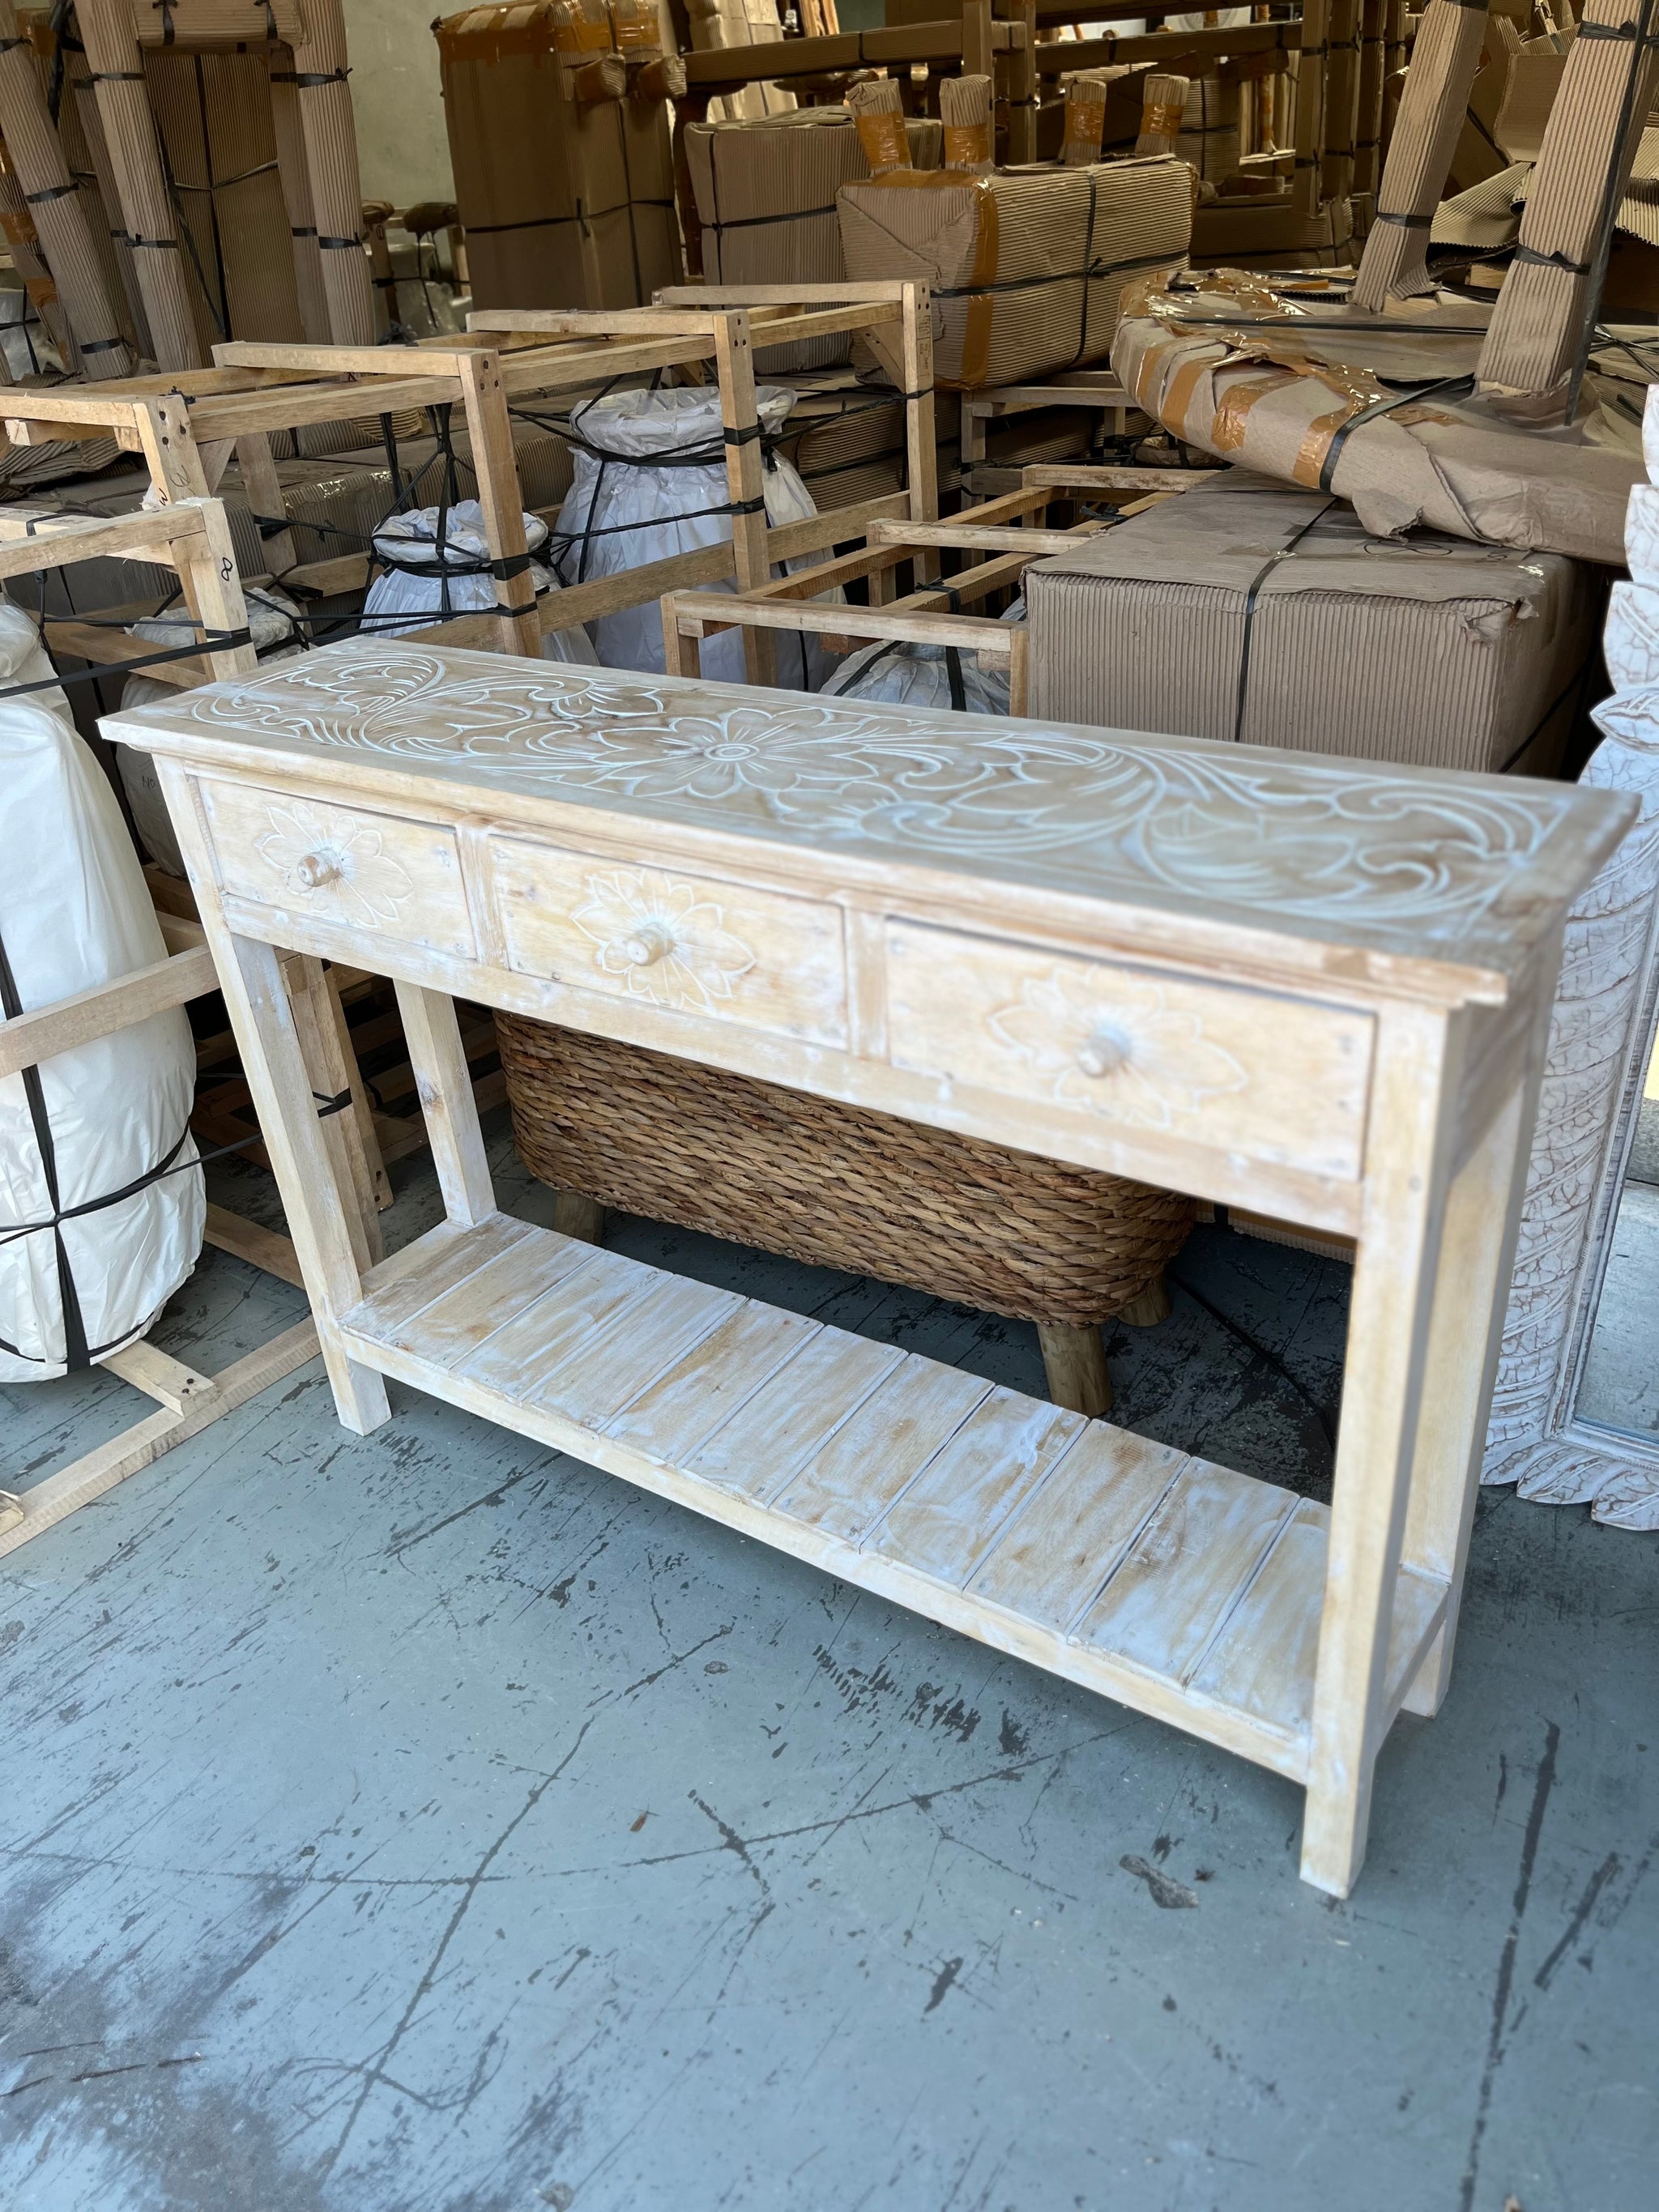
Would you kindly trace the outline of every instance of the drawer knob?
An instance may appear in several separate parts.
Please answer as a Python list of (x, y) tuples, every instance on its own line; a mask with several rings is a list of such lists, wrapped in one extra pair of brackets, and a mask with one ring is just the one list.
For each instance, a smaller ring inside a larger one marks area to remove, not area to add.
[(1094, 1032), (1078, 1050), (1076, 1056), (1081, 1073), (1091, 1078), (1103, 1079), (1118, 1073), (1127, 1064), (1131, 1056), (1129, 1044), (1122, 1036), (1102, 1028)]
[(647, 921), (641, 923), (623, 939), (620, 948), (624, 960), (630, 966), (641, 967), (652, 965), (667, 956), (675, 948), (672, 932), (659, 921)]
[(315, 851), (305, 854), (295, 866), (295, 873), (299, 884), (307, 890), (315, 890), (340, 878), (342, 871), (337, 856), (325, 851)]

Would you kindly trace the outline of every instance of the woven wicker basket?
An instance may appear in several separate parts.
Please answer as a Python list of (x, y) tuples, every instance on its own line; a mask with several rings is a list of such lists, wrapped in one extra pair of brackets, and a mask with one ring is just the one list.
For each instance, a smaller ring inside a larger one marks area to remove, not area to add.
[(495, 1020), (518, 1148), (531, 1173), (556, 1189), (812, 1263), (872, 1277), (1050, 1329), (1091, 1330), (1141, 1298), (1184, 1241), (1194, 1219), (1194, 1202), (1182, 1195), (499, 1011)]

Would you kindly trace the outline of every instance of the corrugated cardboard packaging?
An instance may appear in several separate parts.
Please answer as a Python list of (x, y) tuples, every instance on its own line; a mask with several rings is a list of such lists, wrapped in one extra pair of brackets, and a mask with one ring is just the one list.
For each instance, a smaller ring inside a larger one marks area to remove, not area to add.
[(1603, 595), (1601, 573), (1559, 556), (1519, 553), (1424, 532), (1405, 540), (1371, 538), (1346, 504), (1237, 469), (1026, 571), (1030, 627), (1031, 713), (1056, 719), (1441, 768), (1549, 775), (1559, 767), (1598, 629)]
[[(684, 148), (702, 242), (704, 276), (710, 283), (841, 283), (848, 280), (836, 211), (839, 187), (869, 178), (869, 170), (851, 114), (840, 106), (810, 109), (752, 120), (686, 125)], [(757, 366), (765, 374), (791, 374), (845, 363), (850, 357), (850, 338), (835, 336), (791, 346), (757, 349)], [(937, 119), (911, 118), (907, 126), (911, 159), (917, 170), (937, 170), (942, 159), (942, 129)]]
[(1090, 167), (1018, 168), (982, 177), (904, 172), (842, 188), (837, 201), (846, 270), (852, 280), (920, 277), (933, 286), (935, 380), (952, 389), (994, 386), (1094, 362), (1110, 351), (1120, 295), (1131, 275), (1184, 267), (1191, 235), (1194, 179), (1188, 165), (1161, 156)]
[(666, 106), (662, 101), (634, 97), (583, 103), (568, 92), (568, 64), (556, 43), (566, 27), (552, 0), (525, 0), (525, 5), (477, 7), (435, 26), (457, 204), (465, 234), (474, 306), (614, 308), (649, 303), (656, 289), (681, 281)]
[[(1375, 334), (1362, 316), (1346, 331), (1338, 309), (1300, 327), (1285, 318), (1282, 303), (1243, 271), (1214, 270), (1178, 289), (1139, 279), (1126, 299), (1111, 360), (1116, 374), (1140, 406), (1179, 438), (1226, 461), (1352, 501), (1367, 528), (1385, 536), (1427, 526), (1473, 540), (1620, 565), (1628, 495), (1644, 474), (1640, 454), (1592, 442), (1582, 421), (1570, 432), (1536, 433), (1504, 420), (1480, 398), (1456, 398), (1480, 332), (1449, 325), (1429, 339)], [(1415, 362), (1412, 382), (1401, 390), (1401, 359)]]

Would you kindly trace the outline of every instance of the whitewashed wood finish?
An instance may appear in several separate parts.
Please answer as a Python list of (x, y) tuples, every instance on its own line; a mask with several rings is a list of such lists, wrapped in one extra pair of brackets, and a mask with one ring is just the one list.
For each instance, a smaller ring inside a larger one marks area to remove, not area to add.
[[(421, 1079), (451, 1221), (365, 1278), (343, 1244), (313, 1119), (272, 1145), (343, 1419), (371, 1427), (392, 1376), (577, 1454), (960, 1629), (1297, 1777), (1307, 1788), (1304, 1877), (1346, 1894), (1362, 1861), (1376, 1751), (1402, 1699), (1431, 1711), (1443, 1685), (1508, 1244), (1565, 908), (1616, 841), (1628, 811), (1606, 795), (1018, 723), (989, 726), (738, 689), (356, 643), (308, 657), (284, 677), (192, 694), (110, 726), (158, 753), (264, 1112), (303, 1119), (293, 1042), (266, 986), (270, 942), (390, 973), (413, 994)], [(574, 1240), (476, 1218), (488, 1199), (472, 1114), (438, 1009), (444, 996), (473, 999), (1360, 1238), (1334, 1501), (1319, 1548), (1293, 1496), (963, 1376), (657, 1273)], [(349, 917), (232, 890), (273, 799), (452, 840), (474, 955), (407, 938), (403, 914)], [(706, 972), (683, 957), (669, 1001), (629, 984), (630, 968), (667, 969), (674, 929), (698, 913)], [(1136, 1069), (1112, 1117), (1073, 1102), (1054, 1039), (1091, 1085)], [(248, 793), (241, 838), (212, 831), (196, 788), (202, 777)]]
[[(1206, 1697), (1239, 1747), (1294, 1778), (1304, 1772), (1315, 1650), (1304, 1633), (1290, 1656), (1253, 1634), (1258, 1619), (1277, 1634), (1283, 1607), (1255, 1609), (1249, 1649), (1232, 1650), (1229, 1631), (1259, 1565), (1292, 1518), (1322, 1530), (1324, 1510), (1285, 1492), (902, 1353), (533, 1228), (520, 1236), (489, 1223), (465, 1235), (495, 1256), (457, 1281), (454, 1238), (433, 1231), (448, 1285), (416, 1315), (406, 1311), (409, 1273), (367, 1275), (363, 1301), (342, 1324), (353, 1355), (546, 1441), (940, 1620), (960, 1626), (965, 1587), (975, 1579), (998, 1641), (1145, 1710), (1167, 1713), (1202, 1660), (1213, 1680)], [(724, 1370), (724, 1395), (754, 1405), (811, 1357), (815, 1380), (783, 1433), (757, 1425), (738, 1485), (730, 1455), (694, 1449), (683, 1464), (649, 1419), (618, 1421), (619, 1397), (638, 1408), (647, 1390), (666, 1413), (673, 1450), (677, 1402), (710, 1403), (715, 1370)], [(1083, 1545), (1064, 1554), (1072, 1578), (1060, 1588), (1050, 1561), (1048, 1613), (1077, 1626), (1071, 1635), (1006, 1601), (1021, 1582), (995, 1565), (1006, 1540), (1029, 1567), (1031, 1515), (1060, 1513), (1082, 1487), (1092, 1526), (1139, 1527), (1137, 1540), (1102, 1558)], [(880, 1429), (850, 1437), (847, 1408), (883, 1401)], [(1317, 1577), (1299, 1591), (1304, 1613), (1317, 1613)], [(781, 1461), (796, 1471), (770, 1504)], [(1247, 1693), (1234, 1709), (1224, 1686), (1237, 1677)], [(508, 1330), (491, 1326), (508, 1307), (519, 1315)]]
[(199, 787), (224, 890), (282, 913), (301, 915), (397, 936), (466, 957), (477, 949), (463, 886), (454, 831), (446, 825), (428, 825), (204, 778)]
[(217, 761), (297, 763), (316, 787), (463, 795), (520, 821), (629, 823), (657, 839), (672, 827), (770, 843), (816, 882), (826, 854), (894, 884), (927, 870), (978, 872), (999, 884), (1101, 902), (1119, 898), (1148, 915), (1179, 915), (1192, 933), (1207, 920), (1248, 940), (1255, 933), (1507, 975), (1522, 964), (1538, 927), (1537, 892), (1560, 868), (1571, 875), (1590, 821), (1569, 788), (1352, 761), (1331, 763), (1261, 748), (1019, 722), (963, 732), (946, 715), (380, 641), (352, 640), (248, 680), (195, 690), (162, 705), (105, 718), (123, 741)]
[[(1577, 1420), (1573, 1407), (1594, 1322), (1647, 1065), (1652, 1054), (1659, 983), (1659, 587), (1636, 583), (1615, 586), (1605, 645), (1616, 694), (1594, 712), (1605, 737), (1580, 777), (1582, 786), (1632, 794), (1641, 805), (1638, 823), (1570, 912), (1549, 1042), (1482, 1479), (1487, 1485), (1514, 1484), (1522, 1497), (1544, 1504), (1589, 1504), (1597, 1520), (1635, 1529), (1659, 1528), (1659, 1449)], [(1654, 1344), (1659, 1357), (1659, 1316), (1654, 1316)]]
[(847, 978), (842, 916), (835, 905), (732, 887), (678, 871), (623, 866), (593, 855), (565, 853), (515, 838), (493, 842), (491, 864), (508, 964), (518, 972), (637, 999), (676, 1012), (717, 1016), (829, 1042), (846, 1042)]
[[(1330, 1006), (1261, 1000), (1261, 994), (1159, 972), (1054, 957), (1039, 950), (892, 923), (886, 933), (890, 1056), (896, 1066), (1025, 1097), (1133, 1127), (1165, 1132), (1348, 1181), (1359, 1175), (1373, 1026), (1369, 1018)], [(951, 975), (950, 992), (938, 989), (940, 973)]]

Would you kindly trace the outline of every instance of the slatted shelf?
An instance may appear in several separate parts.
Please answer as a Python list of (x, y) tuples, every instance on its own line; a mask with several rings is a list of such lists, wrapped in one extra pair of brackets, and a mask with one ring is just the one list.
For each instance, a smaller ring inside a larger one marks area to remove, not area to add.
[[(1305, 1778), (1329, 1513), (1287, 1491), (929, 1361), (495, 1213), (474, 1228), (447, 1222), (373, 1271), (341, 1328), (353, 1358), (530, 1436), (1134, 1708), (1170, 1719), (1300, 1781)], [(1393, 1717), (1443, 1617), (1447, 1589), (1431, 1577), (1402, 1571), (1396, 1587), (1385, 1712)]]

